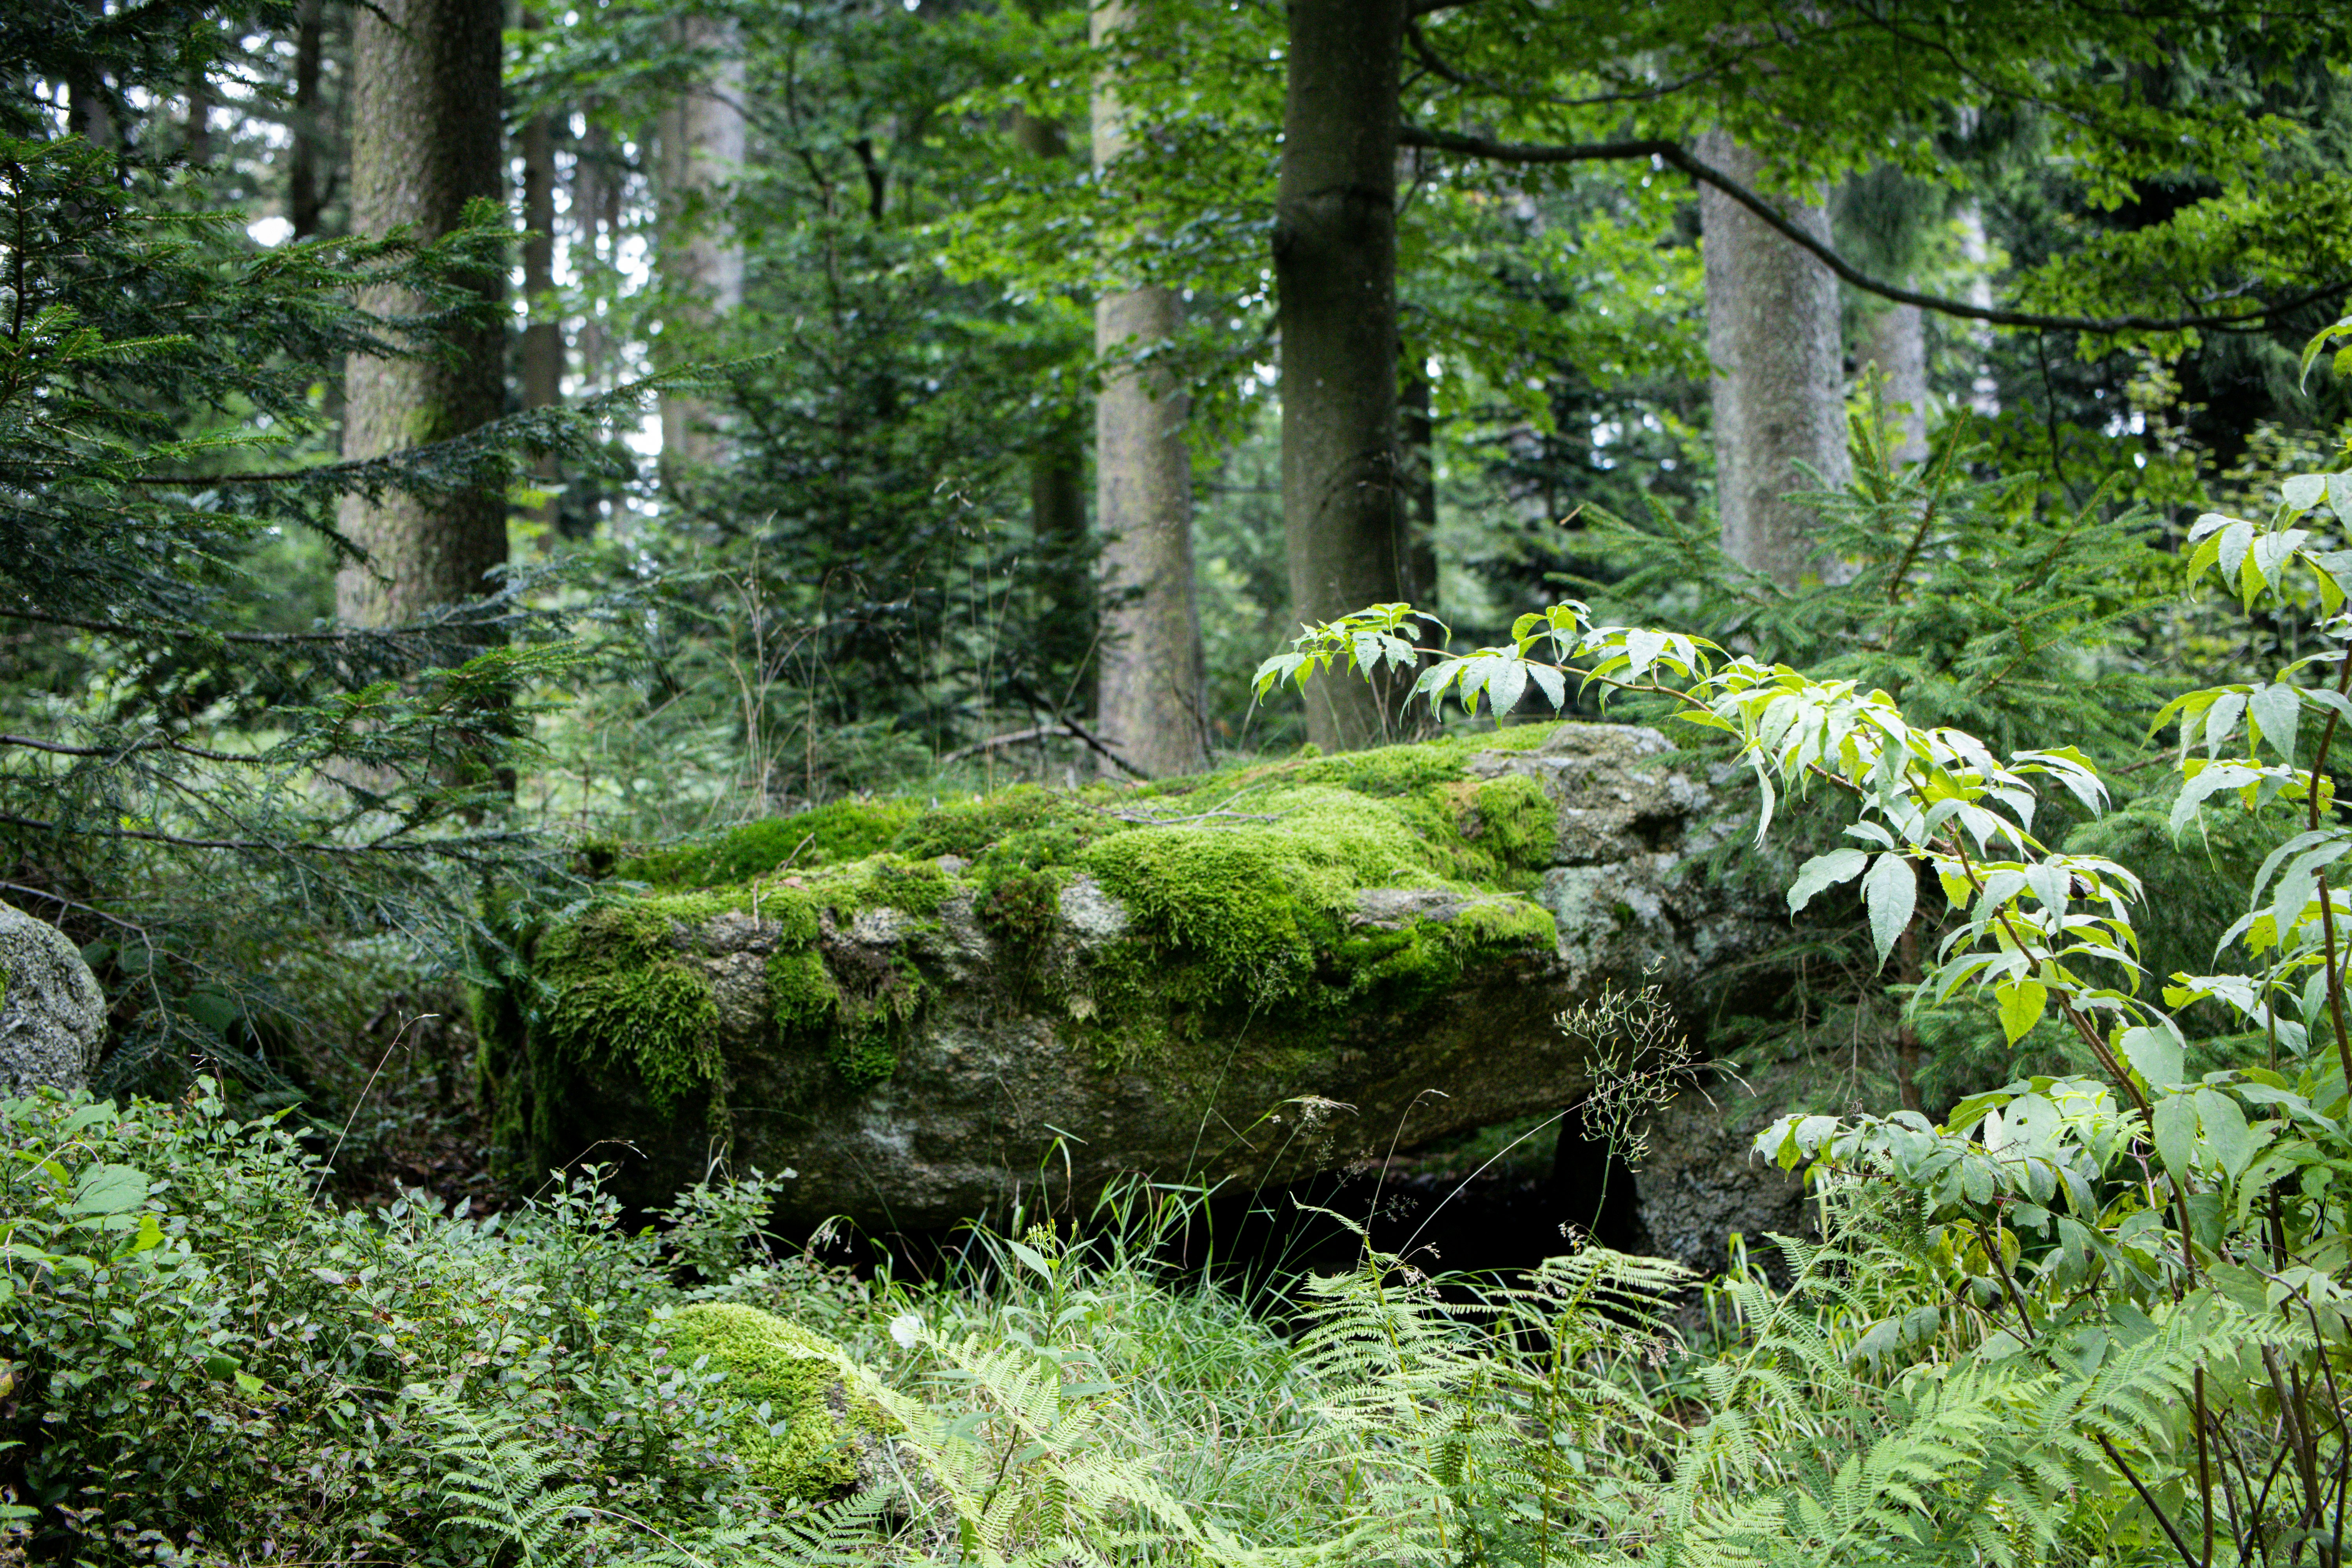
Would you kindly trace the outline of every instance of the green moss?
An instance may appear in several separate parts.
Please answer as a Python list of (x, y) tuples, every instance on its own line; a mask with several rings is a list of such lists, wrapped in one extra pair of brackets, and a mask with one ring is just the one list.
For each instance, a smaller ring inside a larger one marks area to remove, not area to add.
[(667, 1325), (668, 1362), (676, 1367), (723, 1373), (722, 1392), (747, 1407), (733, 1429), (737, 1451), (754, 1478), (782, 1495), (813, 1501), (840, 1496), (858, 1483), (856, 1442), (861, 1434), (881, 1435), (888, 1429), (887, 1418), (872, 1402), (840, 1394), (842, 1411), (835, 1409), (834, 1395), (842, 1375), (826, 1355), (836, 1350), (830, 1342), (781, 1317), (740, 1304), (708, 1302), (680, 1308)]
[(1056, 822), (1013, 834), (989, 848), (981, 858), (973, 874), (977, 890), (973, 910), (984, 925), (1019, 946), (1033, 947), (1051, 931), (1058, 916), (1060, 894), (1070, 872), (1090, 845), (1124, 828), (1124, 824), (1091, 814), (1076, 821)]
[(673, 938), (673, 917), (707, 918), (703, 904), (730, 907), (730, 900), (620, 900), (596, 905), (578, 921), (546, 933), (534, 955), (537, 975), (552, 991), (538, 1030), (563, 1059), (583, 1065), (621, 1060), (635, 1069), (656, 1111), (667, 1116), (688, 1093), (717, 1078), (718, 1010), (706, 978), (678, 956)]
[(786, 1042), (803, 1042), (822, 1038), (830, 1028), (842, 1003), (840, 989), (814, 946), (780, 948), (768, 958), (765, 968), (773, 1016)]
[(901, 829), (891, 847), (904, 856), (926, 859), (951, 854), (970, 860), (1011, 835), (1043, 826), (1074, 809), (1067, 801), (1039, 786), (1024, 784), (971, 802), (942, 805), (923, 813)]
[(992, 930), (1022, 947), (1034, 947), (1050, 931), (1057, 917), (1063, 880), (1054, 870), (1013, 864), (993, 869), (993, 874), (983, 878), (974, 906), (976, 917)]
[[(1071, 1024), (1106, 1062), (1176, 1050), (1246, 1027), (1270, 1049), (1308, 1049), (1368, 1012), (1405, 1014), (1436, 1000), (1484, 959), (1556, 941), (1550, 915), (1525, 899), (1475, 896), (1530, 890), (1554, 850), (1556, 809), (1533, 779), (1466, 775), (1472, 752), (1539, 746), (1555, 727), (1540, 723), (1331, 757), (1302, 756), (1155, 784), (1118, 796), (1058, 795), (1030, 784), (919, 813), (908, 806), (848, 802), (630, 863), (637, 875), (676, 889), (696, 878), (751, 868), (747, 885), (613, 900), (541, 941), (535, 968), (557, 998), (535, 1027), (572, 1059), (625, 1059), (666, 1108), (717, 1075), (714, 1007), (700, 973), (676, 951), (676, 936), (730, 909), (751, 909), (778, 927), (765, 977), (782, 1048), (823, 1056), (846, 1087), (862, 1088), (889, 1078), (929, 984), (909, 960), (846, 939), (859, 914), (884, 907), (929, 922), (961, 889), (1010, 956), (1045, 951), (1069, 878), (1086, 871), (1127, 907), (1128, 938), (1085, 952), (1068, 991)], [(1444, 889), (1468, 898), (1456, 918), (1377, 930), (1351, 918), (1366, 888)], [(951, 875), (937, 860), (950, 854), (970, 864)]]
[(1139, 936), (1187, 959), (1213, 990), (1261, 1007), (1297, 994), (1316, 972), (1318, 945), (1326, 945), (1360, 888), (1447, 884), (1426, 842), (1395, 811), (1369, 808), (1363, 798), (1339, 789), (1298, 787), (1259, 806), (1273, 821), (1229, 826), (1147, 827), (1105, 838), (1087, 851), (1085, 863), (1108, 891), (1124, 900)]
[(657, 888), (700, 888), (742, 883), (782, 868), (814, 868), (854, 862), (886, 848), (918, 813), (911, 802), (845, 800), (787, 816), (746, 824), (709, 837), (646, 852), (614, 862), (613, 873), (624, 879), (644, 882)]
[(848, 927), (861, 909), (883, 908), (932, 917), (955, 889), (951, 879), (931, 863), (885, 855), (764, 892), (760, 912), (783, 927), (765, 967), (772, 1015), (786, 1047), (820, 1052), (851, 1087), (863, 1088), (886, 1080), (896, 1072), (898, 1041), (923, 1002), (927, 985), (919, 971), (902, 956), (886, 958), (859, 944), (824, 935)]
[(1519, 774), (1507, 774), (1480, 784), (1475, 795), (1475, 837), (1505, 868), (1523, 872), (1537, 869), (1548, 863), (1558, 846), (1558, 809), (1538, 782)]

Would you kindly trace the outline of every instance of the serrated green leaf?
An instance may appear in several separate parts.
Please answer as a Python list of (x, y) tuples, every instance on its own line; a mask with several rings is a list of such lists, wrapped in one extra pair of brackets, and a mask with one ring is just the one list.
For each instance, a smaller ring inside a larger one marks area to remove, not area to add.
[(2013, 1045), (2026, 1035), (2041, 1019), (2046, 1010), (2048, 994), (2046, 986), (2036, 981), (2029, 979), (1995, 987), (1999, 1013), (2008, 1043)]
[(1814, 897), (1828, 888), (1851, 879), (1864, 869), (1870, 859), (1868, 852), (1857, 848), (1843, 847), (1814, 857), (1804, 863), (1788, 892), (1789, 908), (1792, 915), (1805, 908)]
[(2166, 1088), (2179, 1082), (2184, 1069), (2184, 1053), (2181, 1044), (2172, 1034), (2160, 1028), (2142, 1026), (2124, 1030), (2118, 1045), (2126, 1064), (2152, 1087)]
[(1893, 851), (1881, 854), (1864, 880), (1863, 890), (1878, 962), (1882, 967), (1905, 930), (1908, 927), (1915, 912), (1917, 889), (1916, 873), (1907, 859)]
[(2200, 1088), (2195, 1094), (2196, 1110), (2204, 1142), (2227, 1173), (2233, 1178), (2243, 1172), (2252, 1154), (2252, 1142), (2244, 1113), (2234, 1099), (2211, 1088)]
[(2152, 1135), (2159, 1159), (2167, 1170), (2183, 1182), (2195, 1172), (2198, 1119), (2193, 1099), (2187, 1095), (2170, 1095), (2158, 1100), (2154, 1108)]

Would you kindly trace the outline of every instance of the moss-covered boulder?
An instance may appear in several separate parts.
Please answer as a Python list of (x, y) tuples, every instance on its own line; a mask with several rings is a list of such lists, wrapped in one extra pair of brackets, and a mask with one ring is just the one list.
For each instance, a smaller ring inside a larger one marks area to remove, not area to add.
[(785, 1496), (817, 1501), (843, 1495), (870, 1482), (873, 1448), (888, 1426), (883, 1411), (847, 1390), (832, 1357), (838, 1349), (813, 1332), (772, 1313), (740, 1304), (704, 1302), (677, 1310), (661, 1334), (668, 1363), (693, 1378), (706, 1379), (741, 1408), (733, 1436), (735, 1451), (754, 1478)]
[(518, 935), (528, 971), (483, 1000), (484, 1074), (509, 1168), (531, 1184), (556, 1163), (619, 1160), (625, 1195), (654, 1201), (698, 1176), (722, 1142), (739, 1164), (796, 1173), (791, 1206), (802, 1221), (844, 1213), (869, 1225), (919, 1227), (973, 1215), (1022, 1187), (1073, 1185), (1082, 1198), (1123, 1173), (1287, 1180), (1387, 1147), (1565, 1104), (1581, 1091), (1582, 1058), (1552, 1025), (1555, 1013), (1609, 986), (1659, 982), (1682, 999), (1759, 936), (1762, 921), (1686, 876), (1682, 862), (1708, 830), (1709, 790), (1654, 730), (1566, 723), (1256, 765), (1127, 791), (1019, 789), (930, 809), (853, 801), (612, 864), (608, 894), (572, 921)]

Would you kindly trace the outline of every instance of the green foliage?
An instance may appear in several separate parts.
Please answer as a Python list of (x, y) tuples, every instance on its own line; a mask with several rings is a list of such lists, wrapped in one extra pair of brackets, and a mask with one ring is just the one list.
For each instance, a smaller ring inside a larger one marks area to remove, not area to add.
[[(540, 411), (366, 461), (339, 462), (330, 381), (347, 357), (410, 358), (439, 352), (443, 332), (489, 310), (467, 280), (503, 268), (504, 225), (486, 205), (446, 238), (317, 239), (266, 251), (148, 129), (150, 114), (230, 66), (247, 28), (291, 26), (292, 9), (271, 4), (222, 12), (176, 5), (111, 19), (47, 3), (13, 9), (4, 25), (15, 68), (0, 85), (0, 273), (9, 279), (0, 337), (0, 615), (10, 626), (0, 666), (0, 847), (11, 894), (93, 948), (119, 1030), (115, 1081), (184, 1085), (191, 1058), (229, 1068), (278, 1102), (299, 1096), (300, 1068), (255, 1033), (318, 1035), (271, 972), (334, 941), (405, 932), (423, 968), (455, 966), (468, 927), (469, 881), (496, 871), (520, 891), (561, 879), (559, 859), (510, 816), (512, 770), (530, 754), (542, 692), (580, 663), (559, 618), (527, 600), (520, 575), (403, 625), (364, 629), (332, 625), (319, 586), (358, 554), (335, 524), (339, 504), (504, 488), (535, 452), (600, 464), (591, 433), (634, 392), (572, 412)], [(68, 86), (76, 117), (113, 144), (62, 134)]]
[[(1891, 1269), (1899, 1307), (1855, 1347), (1876, 1358), (1942, 1335), (1946, 1298), (1975, 1315), (1933, 1387), (1906, 1385), (1906, 1426), (1847, 1432), (1830, 1455), (1712, 1455), (1668, 1515), (1698, 1521), (1690, 1553), (1771, 1562), (1794, 1537), (1801, 1561), (1862, 1559), (1898, 1534), (1937, 1562), (1959, 1550), (2005, 1563), (2087, 1527), (2081, 1503), (2063, 1514), (2042, 1505), (2084, 1472), (2125, 1480), (2145, 1510), (2095, 1515), (2097, 1531), (2133, 1546), (2162, 1539), (2189, 1563), (2189, 1533), (2229, 1533), (2250, 1553), (2342, 1529), (2343, 1418), (2336, 1374), (2347, 1336), (2342, 1207), (2331, 1200), (2352, 1093), (2339, 926), (2352, 911), (2329, 879), (2352, 842), (2336, 810), (2329, 748), (2351, 706), (2352, 651), (2331, 646), (2269, 678), (2179, 695), (2153, 721), (2178, 728), (2179, 782), (2165, 820), (2174, 835), (2228, 801), (2248, 816), (2231, 839), (2273, 838), (2224, 945), (2242, 948), (2242, 968), (2215, 974), (2177, 971), (2149, 997), (2135, 911), (2145, 889), (2127, 864), (2036, 837), (2037, 779), (2057, 783), (2089, 814), (2107, 804), (2099, 765), (2074, 745), (1997, 752), (1963, 729), (1916, 724), (1892, 695), (1657, 630), (1594, 626), (1584, 605), (1569, 604), (1521, 618), (1509, 645), (1438, 659), (1420, 675), (1415, 695), (1510, 705), (1528, 684), (1564, 704), (1570, 682), (1661, 698), (1684, 720), (1730, 737), (1759, 789), (1759, 843), (1770, 832), (1780, 795), (1831, 784), (1853, 804), (1847, 844), (1806, 860), (1787, 892), (1792, 913), (1832, 887), (1857, 882), (1877, 964), (1921, 934), (1920, 873), (1931, 873), (1948, 908), (1932, 961), (1923, 957), (1914, 1002), (1988, 1009), (2012, 1048), (2050, 1022), (2098, 1065), (2098, 1076), (2034, 1075), (1965, 1099), (1938, 1126), (1913, 1109), (1885, 1117), (1790, 1114), (1758, 1138), (1785, 1169), (1810, 1161), (1828, 1184), (1885, 1184), (1904, 1195), (1911, 1243)], [(2190, 531), (2189, 576), (2213, 567), (2243, 605), (2315, 602), (2328, 642), (2352, 637), (2341, 529), (2352, 513), (2352, 474), (2288, 477), (2267, 521), (2208, 514)], [(1260, 686), (1409, 658), (1410, 606), (1387, 605), (1318, 627), (1261, 669)], [(2193, 1076), (2179, 1011), (2201, 1004), (2235, 1024), (2236, 1059)], [(1726, 1501), (1718, 1535), (1703, 1500), (1769, 1462), (1799, 1484), (1769, 1505)], [(1707, 1391), (1720, 1412), (1737, 1391), (1717, 1373)], [(1720, 1413), (1706, 1431), (1740, 1436)]]
[(1724, 638), (1734, 634), (1759, 659), (1886, 692), (1922, 725), (1960, 727), (2009, 750), (2055, 731), (2106, 762), (2129, 763), (2144, 754), (2147, 722), (2169, 691), (2146, 658), (2158, 611), (2178, 595), (2178, 568), (2152, 513), (2101, 495), (2056, 511), (2046, 509), (2031, 477), (1982, 478), (1962, 426), (1953, 427), (1930, 462), (1908, 468), (1895, 463), (1873, 408), (1851, 419), (1855, 479), (1840, 490), (1816, 491), (1815, 549), (1840, 566), (1785, 593), (1724, 557), (1711, 521), (1684, 522), (1660, 509), (1640, 522), (1605, 519), (1591, 531), (1595, 549), (1623, 574), (1606, 584), (1587, 582), (1601, 615), (1646, 615), (1667, 609), (1692, 629)]
[[(652, 1233), (625, 1230), (592, 1180), (560, 1183), (545, 1205), (488, 1218), (449, 1213), (413, 1194), (373, 1212), (320, 1204), (328, 1172), (280, 1127), (232, 1121), (208, 1084), (185, 1104), (117, 1106), (46, 1097), (7, 1102), (0, 1197), (0, 1332), (14, 1393), (0, 1424), (0, 1479), (24, 1510), (38, 1555), (102, 1564), (267, 1554), (460, 1564), (509, 1547), (537, 1562), (572, 1561), (593, 1543), (634, 1552), (762, 1525), (778, 1503), (744, 1465), (734, 1436), (752, 1411), (715, 1379), (689, 1376), (656, 1359), (667, 1311), (687, 1305)], [(742, 1213), (742, 1203), (708, 1188), (680, 1202), (676, 1232), (726, 1271), (717, 1289), (836, 1315), (860, 1296), (834, 1277), (745, 1254), (742, 1233), (716, 1245), (703, 1211)]]

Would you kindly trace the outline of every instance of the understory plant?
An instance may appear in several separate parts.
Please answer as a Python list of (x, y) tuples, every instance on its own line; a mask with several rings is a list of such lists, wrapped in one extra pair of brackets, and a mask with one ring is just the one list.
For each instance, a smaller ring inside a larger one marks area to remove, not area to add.
[[(1787, 894), (1792, 914), (1830, 888), (1856, 883), (1877, 963), (1913, 945), (1922, 962), (1913, 1007), (1973, 1001), (2013, 1047), (2045, 1020), (2063, 1030), (2095, 1071), (2027, 1075), (1967, 1099), (1948, 1116), (1791, 1114), (1759, 1138), (1760, 1152), (1839, 1191), (1886, 1194), (1901, 1243), (1874, 1272), (1901, 1282), (1844, 1355), (1880, 1369), (1870, 1407), (1877, 1423), (1790, 1444), (1783, 1405), (1810, 1393), (1783, 1357), (1746, 1394), (1752, 1360), (1714, 1361), (1698, 1376), (1705, 1416), (1672, 1447), (1675, 1489), (1648, 1549), (1681, 1561), (2081, 1560), (2332, 1563), (2340, 1560), (2352, 1447), (2347, 1433), (2352, 1233), (2339, 1189), (2352, 1164), (2352, 1048), (2342, 968), (2352, 913), (2339, 862), (2352, 848), (2328, 761), (2352, 700), (2351, 552), (2352, 472), (2288, 478), (2268, 520), (2205, 515), (2189, 534), (2189, 577), (2214, 570), (2244, 610), (2317, 615), (2321, 647), (2261, 680), (2194, 690), (2165, 706), (2181, 781), (2168, 826), (2182, 835), (2227, 812), (2267, 827), (2289, 811), (2222, 945), (2241, 961), (2214, 973), (2147, 974), (2142, 964), (2140, 878), (2115, 858), (2056, 849), (2035, 834), (2040, 786), (2056, 784), (2085, 813), (2109, 799), (2099, 765), (2064, 738), (2000, 754), (1962, 729), (1914, 722), (1893, 696), (1665, 631), (1596, 624), (1580, 603), (1521, 617), (1508, 644), (1464, 655), (1415, 647), (1411, 606), (1385, 605), (1307, 631), (1259, 671), (1260, 690), (1341, 669), (1423, 668), (1413, 693), (1508, 711), (1529, 689), (1562, 707), (1574, 690), (1642, 694), (1736, 744), (1761, 797), (1755, 841), (1765, 842), (1783, 798), (1827, 790), (1846, 802), (1845, 844), (1806, 860)], [(2230, 1066), (2192, 1072), (2185, 1047), (2199, 1011), (2245, 1044)], [(1760, 1421), (1780, 1435), (1760, 1446), (1744, 1435)]]

